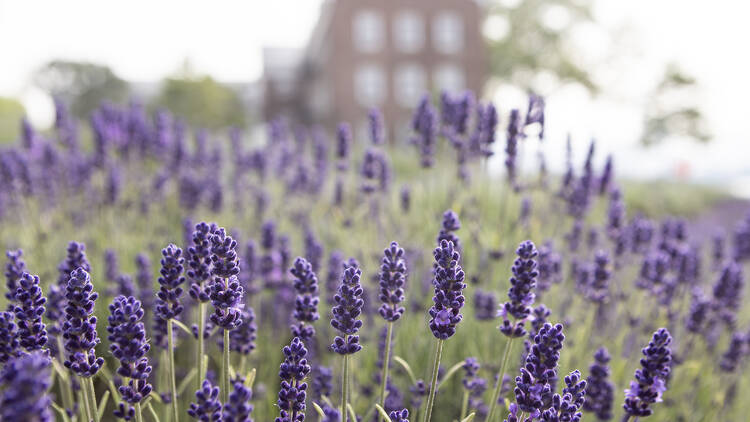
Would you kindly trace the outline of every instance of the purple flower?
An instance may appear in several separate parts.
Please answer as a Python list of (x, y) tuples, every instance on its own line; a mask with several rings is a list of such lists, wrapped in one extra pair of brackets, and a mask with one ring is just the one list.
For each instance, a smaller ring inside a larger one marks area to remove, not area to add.
[(138, 288), (138, 294), (137, 296), (143, 305), (144, 310), (149, 314), (154, 307), (154, 297), (151, 262), (148, 256), (144, 253), (138, 253), (135, 260), (136, 266), (136, 275), (135, 277)]
[(256, 347), (255, 342), (257, 335), (257, 326), (255, 322), (255, 313), (251, 307), (246, 307), (242, 310), (241, 317), (242, 321), (241, 325), (229, 333), (230, 341), (230, 350), (246, 355), (250, 354)]
[(439, 245), (434, 251), (435, 262), (433, 283), (434, 287), (433, 305), (429, 311), (430, 318), (429, 325), (432, 332), (436, 338), (444, 340), (449, 338), (455, 334), (457, 325), (462, 319), (460, 311), (464, 304), (465, 299), (462, 293), (466, 286), (465, 281), (465, 275), (459, 263), (460, 255), (451, 241), (442, 240)]
[(344, 171), (348, 169), (348, 163), (352, 140), (351, 126), (347, 123), (340, 123), (337, 130), (337, 140), (336, 149), (337, 167), (339, 171)]
[(463, 364), (462, 368), (464, 371), (464, 377), (462, 383), (465, 389), (471, 391), (474, 389), (474, 384), (477, 378), (477, 374), (480, 368), (480, 365), (477, 359), (473, 357), (465, 358), (464, 366)]
[(222, 227), (214, 231), (210, 239), (210, 259), (212, 264), (210, 272), (213, 277), (213, 281), (210, 285), (210, 292), (209, 297), (214, 307), (214, 312), (210, 317), (212, 322), (226, 330), (233, 330), (242, 324), (241, 314), (242, 306), (241, 302), (245, 291), (240, 284), (237, 276), (240, 271), (240, 265), (236, 250), (237, 242), (228, 235)]
[(211, 238), (213, 234), (218, 228), (214, 223), (210, 224), (202, 222), (195, 226), (195, 230), (192, 236), (192, 246), (188, 248), (189, 262), (189, 267), (187, 275), (191, 282), (189, 293), (194, 300), (200, 302), (208, 302), (210, 299), (207, 287), (204, 283), (211, 277)]
[(662, 395), (666, 390), (666, 381), (669, 376), (672, 358), (672, 354), (669, 346), (672, 339), (667, 329), (661, 328), (655, 332), (647, 347), (642, 350), (644, 357), (640, 360), (641, 368), (635, 371), (635, 380), (630, 382), (630, 388), (625, 390), (625, 402), (623, 407), (627, 415), (635, 417), (646, 417), (652, 414), (651, 405), (662, 401)]
[(685, 322), (685, 326), (688, 332), (696, 334), (704, 333), (709, 321), (709, 313), (711, 309), (711, 300), (706, 297), (700, 289), (696, 289), (693, 294), (689, 310)]
[(587, 291), (587, 298), (596, 303), (603, 303), (607, 301), (609, 296), (609, 283), (611, 275), (609, 268), (610, 262), (608, 254), (603, 251), (596, 252), (596, 254), (590, 280)]
[(599, 181), (599, 195), (601, 196), (605, 194), (609, 190), (613, 177), (613, 159), (612, 155), (608, 155), (606, 161), (604, 169), (601, 177)]
[(720, 318), (727, 324), (731, 326), (735, 323), (736, 314), (741, 307), (742, 299), (742, 292), (744, 284), (742, 268), (737, 262), (729, 261), (725, 265), (718, 279), (714, 285), (713, 290), (712, 306)]
[(51, 385), (51, 361), (45, 353), (37, 351), (28, 354), (24, 354), (8, 362), (0, 374), (0, 419), (4, 421), (27, 421), (50, 422), (54, 420), (52, 413), (51, 399), (47, 392)]
[(548, 241), (539, 248), (538, 253), (538, 271), (539, 273), (537, 287), (538, 291), (543, 292), (548, 291), (552, 284), (557, 284), (562, 282), (562, 260), (561, 255), (554, 250), (551, 241)]
[(277, 404), (280, 409), (280, 416), (275, 419), (275, 422), (302, 422), (305, 418), (304, 414), (306, 406), (305, 404), (307, 385), (304, 381), (311, 369), (306, 360), (307, 350), (302, 342), (299, 338), (295, 337), (291, 342), (290, 345), (283, 348), (284, 362), (280, 365), (279, 376), (281, 380), (281, 385), (278, 397)]
[(595, 414), (599, 420), (608, 420), (612, 419), (612, 408), (614, 397), (614, 388), (613, 383), (609, 380), (610, 376), (610, 370), (608, 365), (610, 358), (606, 348), (602, 347), (594, 354), (594, 361), (589, 367), (590, 374), (587, 379), (586, 398), (583, 408), (586, 411)]
[(411, 140), (417, 147), (421, 157), (421, 166), (425, 168), (433, 167), (434, 159), (435, 147), (437, 135), (437, 117), (428, 95), (425, 95), (421, 100), (416, 110), (412, 120), (412, 128), (416, 135)]
[(160, 285), (160, 289), (157, 293), (156, 308), (156, 314), (159, 319), (166, 320), (177, 318), (185, 308), (180, 302), (180, 297), (183, 292), (181, 285), (186, 281), (183, 275), (184, 267), (184, 259), (182, 255), (182, 250), (174, 244), (169, 244), (166, 248), (162, 249), (162, 254), (160, 274), (158, 281)]
[(540, 412), (543, 408), (552, 399), (552, 388), (550, 384), (557, 376), (557, 365), (565, 336), (562, 334), (563, 327), (560, 323), (554, 326), (548, 323), (543, 326), (534, 338), (534, 342), (522, 368), (520, 376), (516, 377), (516, 387), (514, 391), (518, 407), (525, 413)]
[(508, 181), (512, 186), (515, 186), (517, 175), (517, 163), (518, 143), (524, 136), (522, 131), (523, 129), (523, 123), (518, 109), (513, 109), (510, 113), (506, 136), (506, 146), (505, 150), (506, 154), (505, 164)]
[(371, 109), (368, 114), (368, 118), (370, 133), (370, 139), (373, 145), (380, 145), (384, 143), (384, 130), (383, 117), (378, 109)]
[(497, 300), (493, 292), (485, 292), (481, 290), (476, 290), (474, 300), (475, 316), (477, 320), (483, 321), (487, 321), (495, 319), (497, 311)]
[(399, 411), (390, 411), (389, 416), (390, 422), (409, 422), (408, 415), (409, 417), (409, 412), (407, 409), (403, 409)]
[(387, 321), (394, 322), (398, 320), (403, 314), (405, 310), (400, 304), (404, 299), (404, 288), (406, 280), (406, 267), (404, 259), (404, 249), (400, 247), (397, 242), (391, 242), (390, 246), (384, 250), (384, 256), (381, 261), (381, 265), (379, 275), (379, 298), (382, 304), (379, 310), (381, 317)]
[[(523, 337), (526, 333), (524, 325), (531, 312), (535, 297), (533, 291), (536, 287), (536, 280), (538, 276), (536, 258), (538, 253), (532, 241), (523, 241), (516, 251), (517, 257), (512, 267), (513, 276), (509, 279), (511, 286), (508, 292), (509, 301), (501, 305), (499, 315), (503, 317), (503, 323), (500, 327), (500, 331), (508, 337)], [(509, 316), (513, 317), (515, 321), (511, 323)]]
[(583, 404), (587, 386), (587, 381), (581, 379), (581, 375), (579, 371), (575, 370), (565, 377), (566, 386), (563, 390), (563, 396), (555, 394), (552, 399), (551, 407), (545, 410), (541, 414), (541, 420), (547, 422), (579, 422), (583, 414), (579, 411)]
[(335, 408), (325, 405), (323, 406), (324, 418), (319, 421), (322, 422), (341, 422), (340, 412)]
[[(90, 265), (85, 254), (85, 244), (72, 241), (68, 245), (66, 258), (59, 264), (58, 269), (59, 274), (57, 284), (51, 286), (48, 296), (47, 317), (52, 322), (57, 323), (64, 314), (66, 305), (65, 292), (72, 272), (80, 267), (85, 271), (90, 271)], [(59, 327), (54, 326), (57, 324), (51, 324), (50, 331), (58, 332)]]
[(409, 185), (403, 185), (400, 191), (400, 196), (399, 194), (401, 211), (405, 213), (409, 213), (411, 202), (411, 191)]
[(251, 414), (253, 410), (253, 406), (249, 403), (252, 398), (252, 391), (249, 387), (245, 386), (243, 382), (235, 381), (233, 384), (233, 391), (229, 394), (227, 402), (224, 405), (222, 416), (223, 422), (252, 422)]
[(540, 130), (539, 137), (544, 139), (545, 119), (545, 99), (542, 97), (533, 93), (529, 95), (527, 112), (524, 125), (528, 126), (535, 123), (540, 123)]
[(335, 337), (331, 347), (334, 352), (342, 355), (353, 354), (357, 352), (362, 348), (359, 342), (359, 336), (356, 334), (362, 326), (362, 321), (357, 319), (361, 313), (364, 302), (362, 298), (363, 290), (360, 284), (361, 270), (351, 262), (345, 266), (342, 278), (337, 294), (334, 297), (335, 306), (332, 309), (333, 317), (331, 321), (331, 326), (340, 332), (340, 335)]
[(107, 249), (106, 248), (104, 258), (105, 276), (108, 282), (115, 282), (117, 278), (119, 273), (118, 262), (118, 258), (116, 252), (112, 249)]
[(744, 334), (738, 332), (733, 333), (733, 334), (728, 348), (721, 358), (719, 365), (720, 369), (725, 372), (735, 372), (740, 365), (742, 360), (747, 356), (750, 351), (750, 343)]
[(311, 341), (315, 333), (315, 329), (311, 324), (319, 319), (318, 306), (319, 302), (318, 291), (318, 280), (309, 262), (303, 258), (298, 257), (289, 271), (294, 278), (293, 286), (297, 293), (294, 306), (293, 317), (299, 324), (292, 326), (292, 333), (294, 337), (299, 337), (303, 343)]
[(332, 383), (333, 377), (333, 373), (331, 368), (323, 366), (317, 366), (313, 374), (312, 381), (312, 389), (315, 397), (330, 396), (333, 387)]
[(334, 298), (341, 278), (342, 268), (344, 261), (344, 256), (342, 252), (338, 251), (332, 251), (329, 257), (327, 265), (327, 274), (325, 283), (326, 295), (326, 302), (330, 305), (334, 304)]
[(17, 356), (19, 352), (18, 328), (14, 321), (13, 313), (8, 312), (0, 312), (0, 363), (5, 363)]
[(423, 399), (427, 396), (429, 392), (429, 388), (423, 379), (418, 379), (414, 385), (409, 388), (411, 395), (411, 401), (412, 407), (417, 408), (421, 407)]
[(145, 354), (151, 349), (147, 341), (144, 324), (142, 321), (144, 314), (140, 301), (133, 297), (117, 296), (109, 307), (110, 313), (107, 330), (110, 343), (110, 352), (120, 362), (116, 373), (127, 380), (127, 384), (123, 383), (119, 388), (119, 392), (123, 400), (129, 404), (139, 403), (149, 395), (153, 387), (147, 382), (152, 369)]
[(8, 260), (5, 267), (5, 272), (7, 291), (5, 295), (9, 303), (9, 311), (13, 310), (16, 292), (18, 285), (18, 280), (20, 279), (26, 268), (26, 264), (22, 258), (23, 254), (22, 248), (14, 251), (10, 250), (5, 253)]
[(191, 417), (202, 422), (222, 422), (222, 405), (219, 400), (219, 387), (214, 387), (209, 380), (204, 380), (200, 389), (195, 392), (196, 402), (190, 404), (190, 407), (187, 412)]
[(437, 244), (439, 245), (443, 239), (444, 240), (452, 242), (456, 250), (461, 251), (461, 246), (460, 239), (453, 233), (461, 228), (461, 223), (459, 219), (458, 214), (451, 210), (446, 210), (443, 214), (442, 226), (437, 238)]
[(46, 326), (42, 319), (45, 312), (45, 306), (46, 300), (39, 285), (40, 281), (38, 276), (24, 272), (19, 280), (15, 296), (16, 304), (14, 311), (19, 330), (18, 334), (20, 345), (28, 351), (40, 350), (46, 345), (48, 340)]
[(70, 273), (70, 278), (67, 283), (65, 298), (67, 302), (65, 309), (65, 319), (62, 328), (65, 349), (67, 353), (64, 365), (76, 374), (82, 377), (89, 377), (95, 375), (104, 363), (104, 358), (96, 357), (94, 348), (100, 342), (96, 330), (97, 317), (93, 316), (95, 302), (98, 297), (97, 293), (93, 291), (93, 286), (88, 272), (84, 268), (80, 267)]

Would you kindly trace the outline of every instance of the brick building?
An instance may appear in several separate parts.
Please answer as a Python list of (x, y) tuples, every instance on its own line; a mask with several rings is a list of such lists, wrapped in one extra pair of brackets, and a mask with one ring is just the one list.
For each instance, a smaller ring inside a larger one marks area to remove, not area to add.
[(338, 121), (350, 121), (356, 131), (364, 127), (368, 110), (376, 106), (383, 112), (390, 135), (400, 138), (407, 125), (414, 107), (425, 92), (458, 91), (465, 89), (480, 91), (487, 75), (488, 66), (484, 42), (481, 35), (482, 9), (475, 0), (328, 0), (322, 5), (320, 17), (305, 50), (264, 49), (264, 115), (266, 119), (281, 115), (306, 123), (317, 122), (332, 128)]

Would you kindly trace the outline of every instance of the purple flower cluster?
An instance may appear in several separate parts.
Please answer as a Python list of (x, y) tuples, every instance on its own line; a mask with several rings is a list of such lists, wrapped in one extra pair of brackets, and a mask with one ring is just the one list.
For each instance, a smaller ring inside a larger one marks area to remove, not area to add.
[(409, 422), (409, 413), (408, 409), (403, 409), (399, 411), (390, 411), (389, 416), (390, 422)]
[(65, 298), (67, 302), (65, 309), (65, 320), (62, 327), (64, 346), (67, 353), (64, 365), (76, 374), (82, 377), (90, 377), (96, 374), (104, 363), (104, 359), (95, 355), (95, 346), (100, 343), (96, 330), (97, 317), (93, 316), (95, 302), (98, 297), (97, 293), (93, 291), (93, 286), (88, 272), (84, 268), (80, 267), (71, 272), (67, 285)]
[(211, 277), (211, 238), (213, 234), (218, 228), (214, 223), (210, 224), (202, 222), (195, 226), (195, 230), (192, 236), (192, 245), (188, 250), (189, 261), (187, 275), (191, 282), (189, 293), (192, 298), (198, 302), (208, 302), (210, 299), (208, 290), (205, 282)]
[(118, 388), (120, 395), (125, 402), (132, 405), (143, 401), (153, 389), (147, 380), (152, 370), (146, 355), (150, 349), (147, 339), (143, 320), (144, 312), (140, 301), (133, 297), (117, 296), (109, 307), (110, 313), (107, 330), (111, 353), (120, 362), (116, 373), (129, 381)]
[(433, 305), (429, 311), (430, 318), (429, 326), (434, 336), (439, 339), (444, 340), (449, 338), (455, 334), (457, 324), (463, 319), (460, 311), (464, 304), (465, 299), (462, 293), (466, 287), (464, 271), (459, 263), (460, 255), (451, 241), (442, 240), (439, 245), (434, 251), (435, 262), (433, 283), (434, 287)]
[(242, 322), (241, 325), (229, 333), (230, 343), (230, 350), (246, 355), (250, 354), (256, 347), (255, 342), (257, 335), (257, 326), (255, 322), (255, 313), (251, 307), (246, 307), (242, 309), (241, 318)]
[(553, 325), (546, 323), (534, 337), (534, 342), (521, 370), (521, 375), (516, 378), (516, 387), (514, 391), (518, 407), (525, 412), (537, 414), (552, 402), (552, 388), (551, 383), (557, 376), (557, 365), (565, 336), (562, 332), (563, 328), (562, 324)]
[(383, 303), (378, 310), (382, 318), (390, 322), (395, 322), (402, 316), (405, 310), (400, 304), (405, 299), (404, 294), (404, 290), (406, 279), (406, 267), (404, 259), (404, 249), (399, 247), (398, 243), (394, 241), (384, 251), (379, 274), (379, 300)]
[(18, 281), (26, 269), (26, 265), (22, 257), (23, 253), (22, 248), (14, 251), (10, 250), (6, 252), (7, 262), (5, 268), (5, 273), (7, 290), (5, 296), (9, 303), (9, 311), (13, 311), (15, 297), (18, 286)]
[(279, 375), (281, 382), (277, 403), (280, 409), (280, 416), (275, 419), (275, 422), (302, 422), (305, 418), (304, 412), (306, 407), (305, 403), (306, 397), (307, 384), (303, 381), (309, 373), (311, 369), (307, 362), (306, 356), (307, 350), (302, 342), (299, 338), (295, 337), (288, 346), (283, 347), (284, 360), (280, 366)]
[(45, 312), (45, 306), (46, 300), (39, 285), (40, 281), (38, 276), (24, 272), (18, 281), (18, 287), (15, 294), (15, 299), (16, 305), (14, 311), (19, 330), (18, 335), (20, 346), (29, 351), (40, 350), (46, 346), (48, 340), (46, 326), (42, 319)]
[[(532, 241), (523, 241), (516, 251), (517, 257), (512, 267), (513, 276), (509, 279), (511, 286), (508, 292), (509, 301), (500, 306), (499, 316), (503, 317), (503, 322), (499, 330), (505, 335), (512, 338), (522, 337), (526, 335), (524, 325), (531, 312), (535, 297), (533, 291), (536, 287), (538, 274), (536, 259), (538, 253)], [(510, 320), (509, 316), (514, 317), (514, 322)]]
[(635, 417), (645, 417), (652, 414), (651, 405), (662, 401), (662, 395), (667, 389), (666, 382), (671, 370), (672, 353), (670, 347), (672, 339), (670, 334), (664, 327), (655, 332), (647, 347), (642, 350), (644, 357), (640, 360), (641, 368), (635, 371), (635, 380), (630, 382), (630, 387), (625, 392), (625, 402), (623, 407), (627, 415)]
[(608, 364), (610, 360), (610, 356), (606, 348), (602, 347), (594, 355), (594, 362), (589, 367), (590, 374), (587, 378), (586, 399), (583, 408), (586, 412), (593, 413), (600, 420), (610, 420), (612, 417), (612, 409), (614, 397), (614, 387), (610, 379), (610, 371)]
[(184, 307), (179, 300), (184, 290), (181, 286), (185, 281), (185, 277), (183, 276), (185, 259), (182, 255), (182, 250), (174, 244), (169, 244), (166, 248), (162, 249), (162, 254), (160, 274), (158, 281), (160, 288), (157, 293), (156, 308), (156, 317), (164, 321), (176, 318), (183, 312)]
[(292, 326), (292, 335), (299, 338), (303, 343), (307, 343), (312, 339), (315, 334), (315, 329), (311, 324), (319, 319), (318, 307), (319, 301), (318, 293), (319, 291), (317, 275), (313, 272), (311, 264), (303, 258), (298, 257), (289, 271), (294, 278), (293, 286), (297, 293), (294, 306), (293, 317), (298, 323)]
[(412, 120), (412, 128), (416, 135), (411, 140), (417, 147), (421, 157), (421, 164), (425, 169), (433, 166), (437, 138), (438, 122), (437, 114), (430, 101), (429, 96), (425, 95), (420, 102), (416, 110)]
[(460, 239), (453, 233), (461, 228), (461, 223), (459, 219), (458, 214), (451, 210), (446, 210), (443, 214), (442, 226), (437, 238), (437, 244), (439, 245), (444, 240), (452, 242), (456, 250), (461, 251), (461, 246)]
[(492, 320), (496, 318), (497, 310), (497, 298), (493, 292), (485, 292), (479, 289), (475, 291), (474, 302), (475, 316), (477, 320), (484, 321)]
[(563, 396), (556, 394), (553, 396), (551, 406), (541, 413), (541, 420), (547, 422), (579, 422), (583, 416), (580, 410), (584, 403), (584, 397), (587, 386), (587, 382), (581, 379), (580, 371), (576, 370), (567, 375), (564, 379), (566, 386), (563, 390)]
[(187, 413), (193, 418), (202, 422), (222, 422), (222, 405), (219, 399), (219, 387), (213, 386), (209, 380), (204, 380), (200, 389), (195, 392), (196, 401), (191, 403)]
[(240, 271), (239, 262), (236, 252), (236, 241), (226, 234), (224, 229), (220, 228), (214, 232), (211, 238), (211, 274), (214, 278), (210, 286), (210, 299), (215, 309), (210, 318), (214, 324), (226, 330), (232, 330), (242, 325), (242, 306), (241, 302), (244, 295), (244, 291), (237, 277)]
[(362, 321), (357, 319), (361, 313), (364, 302), (362, 298), (363, 289), (360, 283), (361, 271), (357, 266), (350, 262), (344, 265), (344, 270), (340, 286), (338, 292), (334, 297), (334, 301), (335, 305), (332, 309), (333, 317), (331, 321), (331, 326), (340, 332), (344, 337), (336, 336), (331, 347), (334, 352), (342, 355), (353, 354), (359, 351), (362, 347), (359, 343), (359, 336), (356, 334), (362, 326)]
[(45, 353), (37, 351), (28, 354), (24, 354), (8, 362), (0, 373), (0, 420), (7, 421), (25, 421), (50, 422), (54, 420), (51, 404), (52, 400), (47, 392), (51, 385), (51, 360)]
[(249, 403), (252, 398), (252, 390), (243, 383), (244, 382), (236, 381), (233, 384), (233, 390), (229, 395), (227, 401), (224, 405), (223, 409), (222, 418), (222, 422), (252, 422), (251, 414), (253, 410), (253, 406)]
[(12, 359), (18, 355), (19, 340), (18, 339), (18, 328), (14, 321), (12, 312), (0, 312), (0, 363), (4, 363)]

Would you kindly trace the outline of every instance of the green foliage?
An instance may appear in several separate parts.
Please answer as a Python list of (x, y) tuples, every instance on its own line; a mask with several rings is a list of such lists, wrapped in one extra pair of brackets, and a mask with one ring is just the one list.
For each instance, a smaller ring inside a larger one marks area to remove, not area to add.
[(107, 66), (91, 63), (60, 60), (53, 60), (38, 70), (34, 76), (35, 84), (53, 96), (58, 97), (70, 105), (71, 113), (80, 119), (88, 119), (92, 111), (104, 101), (123, 102), (128, 100), (129, 92), (129, 84), (119, 77)]
[(231, 126), (244, 127), (247, 121), (245, 108), (236, 92), (229, 87), (218, 82), (209, 76), (201, 76), (181, 75), (165, 79), (158, 97), (154, 100), (154, 105), (167, 108), (175, 114), (183, 117), (190, 124), (196, 127), (215, 129)]
[(16, 141), (20, 135), (20, 123), (19, 123), (25, 114), (25, 110), (22, 104), (18, 101), (14, 99), (0, 97), (0, 144), (7, 144)]

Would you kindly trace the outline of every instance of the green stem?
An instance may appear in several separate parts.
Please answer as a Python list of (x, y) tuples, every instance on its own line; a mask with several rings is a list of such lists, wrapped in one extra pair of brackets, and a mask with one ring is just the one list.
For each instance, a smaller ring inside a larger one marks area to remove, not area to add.
[(136, 403), (135, 406), (135, 416), (136, 422), (143, 422), (142, 412), (141, 405), (140, 403)]
[(487, 421), (492, 421), (499, 398), (506, 367), (512, 347), (514, 339), (512, 337), (507, 340), (502, 362), (498, 373), (498, 377), (493, 395), (490, 403), (490, 407), (488, 412)]
[(427, 402), (425, 410), (424, 422), (430, 422), (435, 396), (436, 396), (437, 382), (440, 361), (441, 359), (444, 340), (440, 339), (437, 339), (437, 343), (430, 388)]
[(222, 385), (221, 390), (222, 402), (226, 404), (229, 393), (230, 363), (230, 347), (229, 330), (224, 329), (223, 332), (223, 348), (222, 371), (222, 378), (221, 376)]
[[(342, 422), (347, 422), (348, 418), (347, 405), (348, 383), (348, 366), (349, 354), (343, 356), (342, 384), (342, 399), (341, 412)], [(343, 338), (346, 345), (348, 342), (348, 334)]]
[(463, 421), (465, 417), (468, 410), (469, 392), (469, 390), (464, 389), (464, 392), (462, 402), (461, 413), (459, 419), (459, 421)]
[[(70, 379), (66, 378), (60, 377), (60, 385), (62, 392), (63, 403), (67, 411), (72, 411), (74, 401), (72, 387), (70, 383)], [(64, 346), (62, 336), (58, 334), (57, 338), (59, 357), (59, 362), (61, 365), (65, 362), (64, 355)]]
[(87, 422), (93, 421), (91, 414), (91, 402), (89, 396), (87, 384), (87, 380), (81, 377), (80, 379), (81, 391), (83, 396), (84, 402), (83, 406), (86, 419)]
[[(380, 406), (385, 408), (385, 402), (388, 376), (390, 361), (391, 344), (392, 340), (392, 334), (393, 322), (388, 322), (387, 325), (386, 341), (385, 346), (383, 367), (382, 374), (380, 397)], [(379, 422), (383, 420), (381, 415), (378, 412), (378, 420)]]
[(173, 325), (172, 318), (167, 321), (168, 354), (169, 366), (169, 375), (171, 384), (172, 406), (172, 422), (179, 422), (179, 414), (177, 396), (176, 382), (175, 367), (174, 348)]
[(197, 384), (196, 391), (200, 389), (203, 381), (205, 379), (206, 373), (204, 366), (204, 338), (203, 334), (205, 330), (205, 325), (206, 303), (201, 302), (199, 305), (199, 322), (198, 341), (197, 362), (199, 371), (197, 379), (196, 378)]
[(95, 422), (99, 422), (99, 417), (96, 397), (95, 390), (92, 377), (88, 377), (86, 380), (89, 390), (89, 399), (91, 402), (91, 410), (93, 418)]

